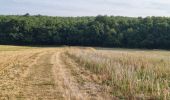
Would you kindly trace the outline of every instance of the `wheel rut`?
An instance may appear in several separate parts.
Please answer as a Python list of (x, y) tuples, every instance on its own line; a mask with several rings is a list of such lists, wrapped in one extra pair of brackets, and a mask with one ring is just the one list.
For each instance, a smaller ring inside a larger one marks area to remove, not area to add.
[[(73, 75), (73, 72), (80, 73), (80, 71), (79, 67), (74, 64), (73, 61), (69, 60), (68, 58), (64, 59), (63, 58), (64, 53), (63, 49), (48, 49), (43, 51), (34, 57), (34, 61), (27, 63), (24, 65), (19, 65), (15, 67), (15, 70), (18, 70), (24, 66), (26, 66), (26, 68), (22, 72), (19, 77), (15, 76), (14, 78), (17, 78), (17, 80), (13, 79), (10, 79), (6, 82), (14, 82), (13, 84), (4, 90), (2, 91), (6, 91), (9, 87), (13, 91), (7, 91), (9, 92), (1, 94), (1, 90), (0, 93), (0, 99), (5, 100), (104, 100), (103, 96), (100, 96), (99, 92), (95, 91), (97, 90), (91, 88), (95, 86), (94, 85), (90, 86), (83, 86), (79, 81), (78, 83), (80, 77), (84, 79), (82, 80), (86, 80), (87, 79), (83, 78), (81, 74)], [(2, 76), (4, 79), (8, 79), (6, 77)], [(65, 63), (66, 62), (70, 63), (70, 65)], [(28, 61), (33, 59), (29, 58), (31, 59), (27, 59)], [(0, 79), (0, 81), (5, 81), (1, 79)], [(15, 71), (13, 72), (11, 73), (15, 73)], [(15, 89), (12, 88), (15, 87)]]
[(37, 59), (36, 63), (30, 67), (27, 73), (23, 79), (20, 86), (21, 90), (17, 96), (16, 97), (17, 99), (30, 100), (61, 100), (63, 98), (61, 92), (60, 94), (60, 90), (56, 87), (58, 87), (56, 83), (55, 85), (54, 74), (53, 76), (52, 70), (53, 64), (51, 64), (51, 58), (53, 54), (52, 52), (46, 52)]

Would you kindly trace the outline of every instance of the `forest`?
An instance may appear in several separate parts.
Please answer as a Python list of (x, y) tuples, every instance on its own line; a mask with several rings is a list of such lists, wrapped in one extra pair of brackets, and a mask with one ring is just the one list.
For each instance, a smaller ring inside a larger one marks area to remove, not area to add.
[(166, 17), (144, 17), (146, 18), (138, 17), (132, 17), (110, 16), (101, 16), (101, 15), (94, 17), (57, 17), (37, 15), (32, 16), (28, 14), (23, 15), (0, 15), (0, 44), (23, 45), (59, 45), (82, 46), (92, 46), (109, 47), (132, 48), (136, 48), (159, 49), (170, 49), (170, 18)]

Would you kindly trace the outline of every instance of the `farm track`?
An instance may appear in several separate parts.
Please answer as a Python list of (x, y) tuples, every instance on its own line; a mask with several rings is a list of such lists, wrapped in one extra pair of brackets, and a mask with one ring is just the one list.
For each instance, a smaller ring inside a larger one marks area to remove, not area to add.
[[(63, 54), (63, 49), (46, 49), (38, 52), (38, 51), (30, 53), (29, 55), (24, 55), (26, 56), (30, 56), (23, 58), (17, 65), (10, 65), (4, 68), (0, 74), (0, 100), (102, 100), (106, 99), (108, 100), (112, 98), (106, 94), (102, 92), (103, 88), (99, 85), (90, 80), (91, 79), (87, 80), (88, 77), (89, 79), (89, 75), (83, 75), (84, 72), (81, 71), (74, 61), (70, 59)], [(18, 60), (22, 59), (20, 56)]]

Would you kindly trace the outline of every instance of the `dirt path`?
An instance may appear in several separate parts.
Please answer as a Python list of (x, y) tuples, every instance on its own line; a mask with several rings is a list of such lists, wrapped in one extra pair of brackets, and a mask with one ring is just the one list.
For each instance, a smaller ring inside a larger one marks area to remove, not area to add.
[[(92, 83), (88, 82), (87, 83), (83, 85), (79, 82), (78, 82), (81, 75), (77, 74), (80, 76), (73, 75), (74, 70), (75, 72), (76, 70), (78, 74), (80, 70), (75, 65), (66, 65), (65, 60), (71, 63), (72, 63), (70, 60), (62, 58), (62, 50), (58, 49), (52, 49), (54, 50), (49, 49), (51, 50), (44, 51), (34, 57), (34, 62), (27, 63), (27, 66), (24, 71), (20, 72), (20, 77), (16, 76), (13, 78), (17, 77), (17, 80), (13, 79), (8, 79), (9, 80), (4, 83), (6, 84), (11, 83), (5, 89), (1, 89), (1, 84), (0, 87), (1, 91), (0, 92), (0, 100), (105, 100), (106, 98), (100, 94), (101, 90), (100, 88), (98, 92), (98, 89), (100, 87)], [(20, 66), (16, 66), (15, 69), (17, 70), (21, 70), (19, 69), (23, 67), (22, 63)], [(2, 79), (0, 76), (0, 82), (4, 82), (7, 78), (5, 77)], [(75, 66), (74, 67), (75, 70), (72, 69), (74, 68), (70, 66)], [(87, 79), (83, 79), (81, 80), (85, 80)], [(111, 99), (107, 98), (107, 100)], [(14, 72), (11, 73), (15, 73), (15, 70)], [(8, 90), (11, 89), (12, 91)], [(9, 69), (12, 70), (14, 69)]]
[(71, 75), (70, 71), (69, 71), (61, 60), (60, 56), (61, 54), (62, 53), (59, 52), (55, 53), (55, 54), (52, 59), (52, 63), (54, 64), (53, 67), (53, 73), (55, 77), (55, 78), (56, 85), (57, 83), (59, 87), (61, 92), (62, 92), (63, 95), (65, 100), (79, 100), (86, 99), (87, 96), (80, 91), (79, 92), (79, 88), (76, 86), (78, 86), (75, 81)]
[[(53, 66), (53, 72), (55, 77), (56, 85), (57, 83), (62, 93), (65, 100), (109, 100), (113, 99), (113, 98), (105, 93), (104, 92), (102, 87), (95, 83), (91, 81), (87, 80), (87, 77), (89, 77), (82, 74), (84, 74), (82, 70), (78, 68), (81, 68), (77, 66), (76, 65), (71, 59), (70, 59), (66, 57), (64, 55), (63, 52), (56, 52), (53, 56), (51, 61), (54, 65)], [(64, 57), (63, 59), (63, 55)], [(68, 63), (70, 64), (67, 64)]]

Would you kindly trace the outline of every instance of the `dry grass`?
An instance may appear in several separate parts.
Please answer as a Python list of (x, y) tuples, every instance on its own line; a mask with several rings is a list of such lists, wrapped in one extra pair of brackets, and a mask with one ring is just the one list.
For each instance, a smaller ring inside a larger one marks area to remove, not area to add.
[[(102, 85), (106, 85), (111, 88), (111, 93), (112, 95), (121, 99), (131, 99), (129, 100), (136, 99), (161, 99), (168, 100), (170, 97), (169, 93), (170, 91), (170, 51), (154, 50), (147, 50), (113, 49), (101, 49), (96, 50), (92, 48), (66, 47), (58, 49), (54, 48), (38, 48), (14, 46), (0, 46), (0, 98), (9, 95), (13, 95), (17, 94), (21, 87), (19, 83), (21, 79), (25, 79), (24, 77), (31, 72), (35, 72), (33, 76), (31, 74), (29, 76), (33, 78), (33, 82), (31, 84), (35, 81), (33, 77), (36, 77), (43, 80), (39, 85), (47, 87), (55, 85), (54, 82), (44, 80), (44, 75), (47, 75), (49, 77), (46, 79), (52, 79), (57, 76), (61, 81), (70, 75), (69, 77), (72, 77), (71, 74), (63, 74), (63, 66), (67, 66), (66, 69), (71, 67), (61, 62), (68, 62), (68, 59), (71, 58), (70, 61), (75, 61), (76, 65), (72, 68), (77, 68), (77, 62), (79, 66), (84, 68), (96, 76), (91, 79), (98, 84)], [(51, 69), (55, 69), (50, 62), (51, 58), (57, 69), (53, 72), (60, 71), (56, 76), (50, 74)], [(70, 58), (66, 59), (61, 59), (59, 54), (64, 52), (66, 50), (65, 54)], [(57, 52), (58, 57), (54, 57), (51, 56)], [(57, 90), (54, 90), (48, 93), (52, 93)], [(48, 55), (51, 51), (52, 54)], [(40, 67), (34, 67), (38, 65)], [(34, 91), (38, 93), (40, 91)], [(64, 73), (69, 73), (68, 71)], [(58, 80), (55, 81), (58, 82)]]
[(7, 67), (7, 66), (20, 64), (21, 63), (27, 62), (27, 61), (32, 55), (33, 54), (37, 52), (41, 52), (43, 50), (39, 50), (31, 47), (19, 46), (12, 46), (0, 45), (0, 71)]
[(19, 85), (17, 84), (21, 81), (20, 79), (28, 68), (30, 66), (34, 63), (35, 59), (36, 58), (38, 54), (40, 54), (43, 50), (34, 49), (30, 47), (29, 46), (29, 50), (27, 47), (11, 46), (0, 46), (0, 100), (6, 98), (12, 99), (12, 95), (16, 95), (17, 94), (19, 90)]
[(12, 46), (6, 45), (0, 45), (0, 51), (18, 51), (28, 49), (32, 49), (37, 47), (22, 46), (14, 46), (10, 45)]
[(76, 61), (79, 65), (84, 67), (99, 76), (98, 80), (102, 84), (106, 84), (112, 88), (112, 94), (117, 97), (125, 99), (162, 99), (166, 100), (166, 99), (170, 98), (169, 91), (170, 93), (170, 52), (168, 51), (158, 51), (160, 50), (155, 51), (143, 50), (144, 51), (138, 50), (122, 50), (124, 49), (118, 50), (120, 49), (112, 50), (87, 50), (79, 49), (73, 48), (75, 49), (69, 49), (66, 53), (67, 55)]

